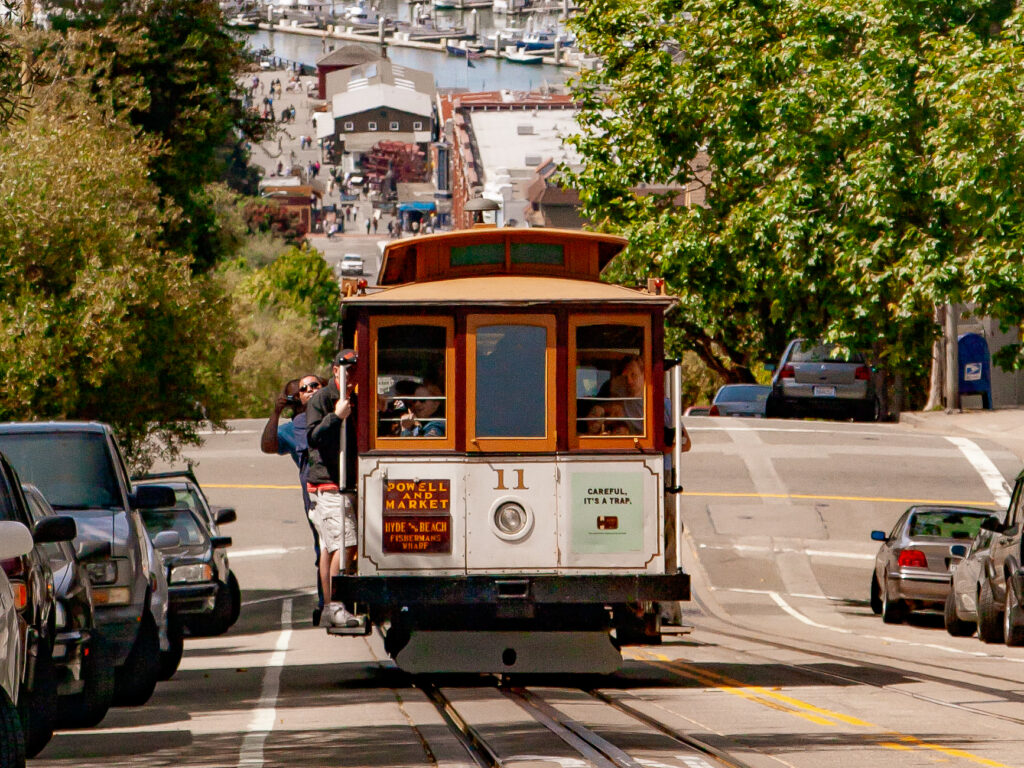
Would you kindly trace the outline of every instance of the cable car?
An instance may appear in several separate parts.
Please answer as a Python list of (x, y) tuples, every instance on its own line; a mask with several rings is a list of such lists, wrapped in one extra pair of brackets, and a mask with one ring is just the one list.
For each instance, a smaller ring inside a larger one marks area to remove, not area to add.
[(657, 623), (655, 602), (689, 600), (689, 576), (677, 568), (667, 574), (664, 536), (665, 490), (672, 487), (679, 454), (668, 447), (667, 402), (675, 403), (673, 423), (678, 423), (678, 394), (667, 393), (662, 324), (672, 298), (600, 281), (600, 272), (627, 243), (622, 238), (583, 231), (479, 227), (473, 229), (394, 240), (384, 249), (376, 291), (343, 298), (343, 345), (358, 349), (360, 364), (353, 373), (360, 401), (355, 413), (358, 453), (355, 476), (347, 483), (358, 492), (358, 573), (333, 579), (332, 597), (367, 615), (399, 667), (410, 672), (607, 673), (621, 666), (620, 646), (650, 637)]

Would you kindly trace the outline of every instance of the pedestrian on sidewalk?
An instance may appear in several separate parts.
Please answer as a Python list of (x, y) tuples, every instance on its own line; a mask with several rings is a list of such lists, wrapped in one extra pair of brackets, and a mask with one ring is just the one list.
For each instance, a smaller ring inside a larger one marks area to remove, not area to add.
[(366, 234), (368, 235), (370, 234), (371, 224), (371, 219), (368, 217), (366, 217), (365, 222), (365, 226)]

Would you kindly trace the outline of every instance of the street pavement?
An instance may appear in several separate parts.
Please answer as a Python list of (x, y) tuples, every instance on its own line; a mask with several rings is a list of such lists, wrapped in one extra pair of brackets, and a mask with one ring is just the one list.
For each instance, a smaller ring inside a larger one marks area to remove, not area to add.
[(993, 410), (971, 409), (952, 411), (939, 410), (926, 412), (909, 412), (901, 414), (900, 421), (916, 430), (970, 437), (983, 437), (993, 441), (1011, 450), (1020, 460), (1024, 462), (1024, 408), (1002, 408)]
[[(323, 187), (323, 204), (341, 204), (340, 190), (336, 187), (331, 193), (327, 192), (331, 174), (338, 166), (327, 163), (316, 140), (316, 129), (312, 122), (316, 106), (325, 103), (309, 95), (309, 88), (318, 79), (313, 76), (302, 76), (297, 90), (286, 90), (293, 74), (290, 70), (272, 70), (246, 73), (238, 79), (247, 89), (256, 76), (263, 87), (256, 89), (253, 100), (256, 107), (262, 110), (263, 99), (269, 94), (271, 81), (278, 80), (282, 83), (282, 96), (274, 98), (273, 106), (278, 122), (283, 111), (293, 106), (296, 110), (295, 123), (275, 123), (276, 132), (264, 141), (253, 145), (251, 149), (251, 163), (263, 169), (264, 178), (271, 182), (275, 176), (280, 162), (286, 176), (291, 166), (301, 169), (305, 180), (305, 170), (310, 162), (321, 161), (321, 169), (315, 180)], [(381, 215), (376, 233), (372, 229), (368, 235), (364, 223), (367, 218), (372, 218), (373, 209), (370, 201), (363, 197), (346, 203), (355, 207), (355, 217), (346, 223), (345, 232), (328, 237), (321, 233), (310, 233), (307, 237), (311, 246), (321, 252), (330, 265), (338, 264), (346, 252), (362, 255), (366, 261), (366, 275), (371, 281), (376, 276), (381, 244), (388, 240), (388, 224), (395, 218), (388, 214)], [(311, 137), (310, 146), (303, 147), (302, 136)]]

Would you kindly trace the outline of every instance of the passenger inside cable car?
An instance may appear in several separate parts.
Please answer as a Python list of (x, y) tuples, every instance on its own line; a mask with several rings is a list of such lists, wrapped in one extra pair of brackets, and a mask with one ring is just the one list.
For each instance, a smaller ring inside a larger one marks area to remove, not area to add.
[(440, 387), (431, 382), (418, 385), (409, 401), (409, 410), (400, 417), (400, 437), (444, 437), (446, 426), (444, 416), (445, 397)]
[(641, 435), (644, 431), (645, 401), (644, 357), (640, 354), (643, 347), (643, 329), (635, 326), (611, 325), (580, 326), (577, 330), (577, 413), (585, 413), (578, 428), (582, 435)]

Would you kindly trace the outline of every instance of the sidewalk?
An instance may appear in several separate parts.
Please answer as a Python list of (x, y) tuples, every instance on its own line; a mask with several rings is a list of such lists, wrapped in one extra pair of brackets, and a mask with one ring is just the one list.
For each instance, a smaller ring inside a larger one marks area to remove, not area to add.
[[(250, 163), (262, 168), (264, 180), (273, 182), (279, 162), (283, 165), (285, 175), (292, 166), (302, 169), (302, 179), (306, 181), (306, 167), (311, 162), (321, 161), (321, 170), (314, 180), (323, 190), (322, 204), (341, 204), (340, 190), (336, 187), (331, 194), (327, 193), (332, 172), (341, 167), (326, 162), (316, 141), (316, 130), (312, 120), (315, 106), (324, 103), (308, 95), (309, 86), (318, 79), (314, 76), (299, 77), (300, 85), (298, 90), (288, 91), (287, 86), (294, 73), (288, 70), (245, 72), (237, 81), (247, 90), (256, 76), (263, 87), (256, 89), (253, 99), (255, 106), (262, 111), (263, 99), (270, 94), (270, 82), (276, 79), (282, 83), (282, 96), (273, 98), (273, 109), (277, 119), (275, 136), (252, 146)], [(355, 208), (355, 218), (345, 222), (346, 232), (336, 234), (329, 239), (323, 234), (311, 233), (307, 236), (311, 246), (320, 251), (331, 266), (339, 262), (344, 253), (356, 253), (367, 259), (368, 267), (377, 263), (378, 242), (388, 240), (388, 224), (395, 218), (388, 214), (382, 215), (378, 222), (377, 232), (366, 233), (365, 220), (374, 214), (371, 201), (361, 198), (347, 203)], [(281, 112), (291, 107), (296, 109), (295, 123), (280, 123)], [(302, 148), (301, 136), (311, 137), (310, 146)], [(368, 269), (368, 277), (377, 273)]]
[(966, 410), (950, 413), (941, 410), (926, 412), (905, 412), (900, 415), (901, 423), (917, 430), (976, 438), (986, 438), (1005, 446), (1024, 462), (1024, 408), (1007, 408), (994, 410)]

